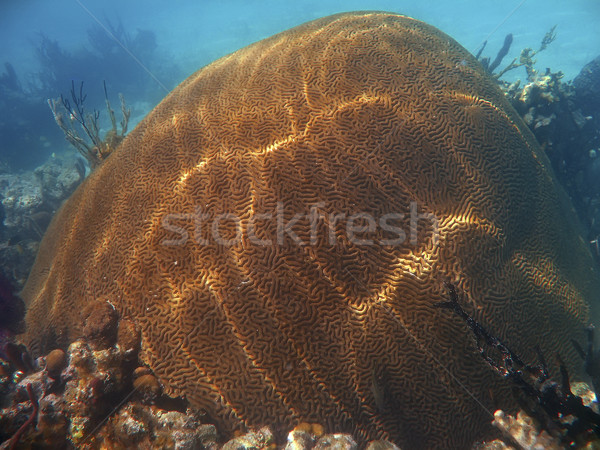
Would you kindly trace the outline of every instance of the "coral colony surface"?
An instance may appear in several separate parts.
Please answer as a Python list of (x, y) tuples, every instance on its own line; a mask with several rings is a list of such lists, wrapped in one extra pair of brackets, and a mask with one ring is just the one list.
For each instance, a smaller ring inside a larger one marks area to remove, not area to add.
[[(600, 288), (588, 235), (582, 238), (562, 182), (591, 234), (595, 193), (586, 191), (587, 200), (575, 199), (584, 183), (568, 185), (564, 171), (555, 176), (557, 156), (567, 151), (549, 132), (542, 149), (532, 134), (550, 127), (566, 97), (559, 76), (528, 71), (529, 84), (504, 86), (490, 73), (500, 65), (505, 49), (483, 65), (451, 38), (423, 22), (389, 13), (346, 13), (312, 21), (245, 48), (198, 71), (168, 95), (134, 130), (124, 137), (129, 112), (123, 103), (123, 126), (103, 141), (93, 129), (86, 144), (63, 119), (67, 113), (89, 128), (82, 106), (84, 95), (74, 84), (70, 99), (51, 104), (57, 122), (94, 168), (49, 223), (33, 220), (31, 235), (46, 232), (22, 296), (27, 309), (24, 331), (1, 324), (5, 363), (0, 364), (0, 436), (4, 448), (275, 448), (468, 448), (479, 440), (478, 448), (552, 448), (597, 433), (594, 408), (591, 390), (568, 384), (587, 373), (596, 381), (600, 375), (590, 331), (585, 351), (586, 326), (598, 313), (588, 306)], [(479, 339), (492, 333), (503, 364), (477, 351), (471, 331)], [(61, 198), (67, 197), (85, 174), (81, 167), (68, 178)], [(541, 355), (559, 355), (560, 363), (529, 370)], [(539, 419), (556, 411), (575, 411), (572, 422)], [(15, 223), (38, 210), (16, 205), (10, 216)], [(453, 287), (453, 310), (467, 322), (437, 306), (449, 302), (445, 285)], [(571, 117), (584, 117), (586, 109), (570, 104)], [(528, 391), (521, 382), (534, 372), (537, 377)], [(20, 319), (25, 311), (0, 305)], [(590, 74), (581, 84), (594, 92)], [(524, 395), (529, 409), (518, 413)], [(585, 433), (569, 424), (585, 424)]]

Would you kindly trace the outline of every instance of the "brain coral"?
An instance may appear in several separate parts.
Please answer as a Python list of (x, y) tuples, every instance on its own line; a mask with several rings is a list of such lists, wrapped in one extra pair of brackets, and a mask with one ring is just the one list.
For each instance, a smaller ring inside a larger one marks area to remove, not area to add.
[(270, 423), (284, 428), (300, 421), (321, 422), (330, 430), (349, 430), (362, 439), (387, 438), (409, 448), (459, 448), (467, 445), (492, 421), (493, 406), (507, 402), (507, 390), (476, 353), (471, 337), (461, 320), (432, 306), (443, 298), (443, 280), (452, 280), (466, 295), (466, 308), (528, 359), (538, 342), (548, 356), (558, 351), (566, 361), (576, 361), (568, 339), (577, 338), (589, 315), (586, 301), (599, 286), (592, 264), (544, 155), (525, 126), (475, 59), (451, 38), (427, 24), (393, 13), (349, 13), (316, 20), (252, 45), (212, 63), (187, 79), (144, 119), (107, 161), (90, 175), (57, 214), (48, 231), (23, 294), (28, 304), (26, 342), (35, 354), (67, 343), (82, 333), (81, 312), (91, 300), (110, 301), (121, 315), (141, 326), (143, 357), (171, 395), (182, 395), (220, 424), (222, 431)]

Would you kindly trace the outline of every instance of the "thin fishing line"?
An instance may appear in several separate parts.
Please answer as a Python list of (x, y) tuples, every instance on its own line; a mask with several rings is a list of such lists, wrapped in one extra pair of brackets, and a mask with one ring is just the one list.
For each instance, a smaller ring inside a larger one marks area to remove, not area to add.
[(407, 327), (400, 318), (398, 318), (388, 306), (382, 303), (380, 304), (404, 330), (407, 334), (421, 349), (428, 356), (443, 369), (477, 404), (493, 418), (494, 414), (478, 399), (472, 391), (468, 388), (437, 358), (425, 347)]
[(111, 416), (113, 414), (138, 390), (134, 388), (110, 411), (110, 412), (106, 414), (104, 418), (96, 426), (81, 442), (82, 445), (92, 437), (104, 424)]
[(507, 21), (515, 14), (517, 10), (521, 8), (521, 6), (527, 1), (525, 0), (521, 0), (521, 2), (502, 20), (487, 36), (476, 48), (476, 50), (478, 49), (488, 41), (493, 34)]
[[(410, 338), (414, 341), (424, 354), (425, 354), (429, 357), (451, 377), (475, 402), (486, 412), (493, 418), (494, 414), (477, 398), (475, 394), (456, 377), (447, 367), (426, 348), (408, 328), (399, 317), (397, 317), (388, 305), (379, 302), (377, 303), (388, 312), (392, 317), (403, 329)], [(345, 271), (369, 293), (368, 289), (362, 281), (357, 278), (345, 267)]]
[(118, 38), (96, 17), (86, 6), (82, 4), (80, 0), (75, 0), (78, 5), (106, 32), (138, 65), (168, 94), (169, 89), (154, 75), (152, 71), (139, 60)]

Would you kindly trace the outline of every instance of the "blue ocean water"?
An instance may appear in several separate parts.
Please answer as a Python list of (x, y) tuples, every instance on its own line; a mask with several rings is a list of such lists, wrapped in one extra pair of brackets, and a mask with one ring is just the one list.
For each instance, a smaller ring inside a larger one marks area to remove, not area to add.
[[(0, 162), (10, 167), (19, 168), (37, 164), (53, 152), (60, 151), (66, 144), (53, 124), (45, 103), (48, 98), (68, 93), (72, 83), (85, 82), (89, 108), (103, 107), (102, 81), (106, 79), (109, 93), (117, 103), (116, 93), (122, 92), (133, 107), (133, 122), (139, 120), (171, 89), (193, 72), (214, 60), (251, 43), (309, 20), (338, 12), (354, 10), (386, 10), (408, 15), (436, 26), (457, 40), (472, 53), (476, 53), (484, 41), (488, 42), (484, 55), (495, 56), (507, 33), (513, 33), (514, 41), (505, 63), (518, 56), (521, 49), (527, 47), (537, 48), (543, 36), (555, 24), (558, 39), (537, 57), (537, 67), (563, 71), (567, 79), (573, 79), (585, 64), (597, 56), (600, 44), (597, 28), (600, 18), (600, 3), (595, 0), (551, 1), (544, 0), (478, 1), (469, 0), (447, 1), (329, 0), (269, 1), (248, 0), (163, 2), (159, 0), (122, 2), (110, 1), (61, 0), (50, 2), (37, 1), (0, 3), (0, 64), (10, 64), (29, 105), (23, 111), (22, 96), (10, 97), (0, 90), (0, 101), (6, 104), (1, 122)], [(507, 79), (525, 78), (523, 68), (506, 74)], [(11, 70), (6, 66), (1, 74), (6, 82)]]
[[(82, 0), (63, 0), (50, 3), (37, 0), (23, 3), (0, 3), (0, 37), (3, 43), (0, 55), (0, 173), (30, 170), (49, 159), (50, 155), (74, 152), (55, 123), (46, 100), (62, 95), (73, 104), (72, 94), (85, 99), (86, 111), (104, 110), (105, 91), (118, 115), (119, 103), (118, 93), (123, 93), (132, 110), (130, 129), (140, 120), (175, 86), (201, 67), (242, 47), (312, 19), (343, 11), (362, 10), (383, 10), (401, 13), (430, 23), (454, 38), (474, 54), (487, 42), (483, 55), (494, 57), (509, 32), (514, 36), (512, 47), (502, 65), (508, 64), (525, 47), (538, 48), (543, 36), (555, 25), (557, 38), (545, 51), (536, 56), (536, 67), (542, 71), (547, 67), (564, 73), (566, 80), (573, 79), (585, 64), (598, 56), (600, 40), (596, 27), (600, 17), (600, 4), (595, 0), (577, 0), (569, 2), (530, 0), (517, 0), (505, 2), (479, 1), (337, 1), (317, 0), (288, 2), (280, 1), (183, 1), (168, 3), (155, 1), (119, 3), (112, 1), (94, 3)], [(44, 224), (55, 205), (45, 205), (44, 217), (28, 218), (27, 226)], [(22, 247), (23, 237), (6, 234), (7, 247)], [(505, 75), (506, 80), (526, 79), (524, 67)], [(588, 239), (598, 252), (598, 234), (590, 235)], [(27, 232), (41, 238), (43, 230), (32, 229)], [(100, 118), (104, 131), (108, 128), (107, 117)], [(7, 220), (3, 211), (0, 215), (6, 227)]]

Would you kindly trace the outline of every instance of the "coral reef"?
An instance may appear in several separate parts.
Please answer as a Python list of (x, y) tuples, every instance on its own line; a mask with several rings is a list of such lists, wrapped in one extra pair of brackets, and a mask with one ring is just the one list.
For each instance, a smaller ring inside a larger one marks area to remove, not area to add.
[(600, 246), (597, 241), (600, 236), (600, 130), (600, 110), (594, 100), (594, 89), (600, 90), (600, 65), (590, 62), (572, 82), (564, 82), (562, 73), (549, 71), (535, 72), (524, 85), (519, 81), (511, 83), (500, 81), (500, 85), (515, 108), (523, 118), (544, 150), (551, 162), (556, 176), (567, 192), (585, 229), (587, 239), (597, 260), (600, 261)]
[[(584, 66), (578, 75), (573, 81), (573, 85), (575, 92), (575, 101), (581, 109), (584, 115), (594, 115), (600, 111), (600, 55)], [(596, 117), (590, 120), (598, 120)]]
[(214, 426), (200, 423), (194, 416), (177, 411), (167, 411), (151, 406), (129, 403), (112, 416), (105, 428), (97, 433), (98, 437), (105, 436), (104, 445), (109, 448), (126, 448), (187, 449), (216, 449), (217, 434)]
[(358, 446), (354, 439), (350, 435), (344, 434), (333, 434), (331, 435), (327, 435), (322, 437), (318, 440), (313, 448), (316, 450), (357, 450)]
[[(66, 352), (61, 349), (54, 349), (44, 357), (37, 360), (33, 366), (21, 366), (13, 354), (9, 362), (3, 361), (2, 387), (0, 397), (0, 440), (11, 448), (18, 442), (30, 447), (130, 448), (134, 446), (149, 448), (211, 448), (215, 446), (216, 434), (214, 426), (201, 424), (196, 415), (175, 409), (165, 409), (164, 404), (182, 406), (184, 402), (166, 402), (160, 398), (157, 381), (147, 368), (138, 366), (137, 353), (131, 355), (131, 342), (127, 339), (109, 344), (105, 341), (107, 326), (99, 326), (103, 333), (92, 333), (71, 344)], [(123, 323), (111, 315), (111, 320)], [(107, 320), (99, 320), (105, 325)]]
[(590, 238), (600, 262), (600, 246), (599, 242), (600, 234), (600, 55), (585, 66), (572, 82), (574, 93), (571, 101), (567, 103), (577, 127), (575, 131), (572, 127), (565, 129), (562, 133), (573, 131), (572, 141), (568, 147), (575, 156), (575, 164), (570, 164), (576, 168), (575, 181), (576, 195), (581, 197), (581, 207), (583, 219), (590, 229)]
[[(534, 56), (545, 48), (556, 39), (555, 26), (544, 37), (538, 51), (527, 48), (522, 51), (518, 63), (516, 59), (498, 73), (493, 73), (509, 50), (512, 43), (512, 35), (508, 35), (494, 62), (490, 64), (490, 57), (480, 57), (486, 45), (486, 41), (475, 57), (497, 79), (499, 84), (515, 108), (523, 118), (550, 159), (556, 175), (570, 197), (585, 228), (586, 236), (596, 259), (600, 263), (600, 157), (600, 94), (600, 56), (586, 65), (572, 82), (564, 82), (562, 72), (552, 72), (548, 67), (543, 73), (536, 69)], [(505, 73), (522, 66), (526, 67), (526, 83), (519, 81), (510, 83), (500, 79)]]
[(12, 450), (17, 444), (20, 441), (21, 437), (28, 429), (37, 419), (39, 409), (39, 405), (35, 395), (33, 391), (31, 383), (26, 383), (26, 390), (28, 395), (28, 399), (32, 406), (32, 410), (29, 416), (25, 422), (19, 427), (10, 440), (10, 449)]
[(45, 358), (46, 364), (46, 369), (50, 377), (55, 379), (59, 377), (62, 371), (67, 365), (67, 356), (65, 352), (61, 349), (55, 349), (50, 352)]
[[(572, 82), (564, 82), (562, 72), (553, 72), (548, 68), (543, 72), (539, 72), (535, 67), (534, 55), (543, 50), (556, 38), (553, 27), (545, 36), (538, 51), (534, 52), (529, 48), (522, 51), (519, 63), (515, 60), (499, 73), (493, 74), (515, 108), (523, 118), (550, 159), (554, 170), (559, 180), (569, 195), (585, 228), (585, 232), (594, 255), (600, 263), (600, 157), (600, 79), (600, 56), (586, 65)], [(490, 65), (489, 58), (481, 57), (485, 43), (476, 56), (485, 68), (491, 72), (496, 68), (508, 51), (512, 42), (508, 35), (494, 62)], [(519, 81), (509, 83), (500, 79), (504, 73), (525, 65), (527, 76), (524, 84)]]
[(488, 41), (484, 42), (476, 57), (482, 65), (494, 78), (499, 79), (508, 72), (523, 66), (526, 71), (528, 81), (533, 81), (536, 77), (538, 73), (535, 67), (536, 60), (534, 58), (537, 54), (545, 50), (556, 38), (556, 24), (545, 34), (538, 49), (534, 51), (531, 47), (521, 50), (519, 58), (514, 58), (513, 61), (497, 73), (493, 72), (501, 63), (503, 59), (508, 53), (513, 41), (512, 33), (507, 35), (503, 44), (494, 60), (490, 63), (490, 57), (480, 57)]
[[(64, 133), (67, 141), (75, 147), (88, 162), (92, 171), (115, 150), (125, 137), (131, 112), (125, 103), (124, 97), (120, 95), (122, 119), (120, 123), (120, 132), (117, 126), (116, 118), (109, 101), (105, 82), (104, 89), (106, 107), (111, 123), (111, 128), (102, 139), (100, 135), (100, 131), (98, 121), (100, 114), (96, 109), (93, 113), (86, 113), (84, 109), (84, 102), (87, 96), (83, 94), (83, 81), (80, 85), (78, 94), (73, 81), (71, 91), (71, 102), (61, 95), (60, 101), (49, 99), (48, 103), (57, 124)], [(79, 125), (91, 142), (91, 144), (81, 137), (73, 125), (75, 122)]]
[(91, 344), (94, 349), (98, 350), (110, 347), (116, 342), (118, 331), (118, 315), (113, 304), (108, 301), (96, 300), (92, 300), (87, 304), (82, 312), (83, 328), (83, 335)]
[(538, 346), (536, 346), (539, 362), (537, 366), (527, 364), (502, 341), (490, 333), (476, 320), (462, 308), (455, 285), (446, 282), (449, 300), (435, 304), (439, 307), (451, 310), (464, 321), (474, 336), (480, 355), (498, 374), (515, 385), (514, 393), (526, 412), (518, 415), (516, 419), (499, 411), (495, 412), (493, 425), (499, 428), (519, 448), (552, 448), (571, 447), (585, 443), (600, 442), (600, 415), (596, 404), (591, 403), (595, 400), (595, 395), (590, 395), (590, 388), (578, 386), (574, 394), (568, 372), (560, 356), (556, 355), (560, 365), (561, 384), (552, 381), (543, 354)]
[[(568, 217), (569, 210), (543, 151), (489, 74), (464, 48), (434, 27), (403, 16), (380, 13), (350, 13), (319, 19), (249, 46), (200, 70), (177, 88), (139, 124), (67, 201), (49, 228), (23, 294), (27, 307), (27, 333), (20, 338), (36, 357), (85, 336), (82, 311), (91, 300), (110, 301), (119, 315), (138, 325), (142, 336), (140, 355), (168, 396), (184, 395), (194, 409), (205, 411), (225, 438), (237, 431), (271, 425), (274, 430), (288, 430), (300, 422), (323, 423), (327, 432), (350, 433), (360, 446), (373, 439), (384, 439), (409, 448), (463, 448), (491, 426), (480, 405), (505, 409), (516, 406), (509, 394), (510, 386), (483, 361), (464, 353), (469, 339), (461, 324), (433, 306), (444, 295), (437, 278), (449, 278), (473, 299), (473, 310), (526, 360), (535, 357), (534, 346), (539, 342), (546, 354), (560, 353), (570, 367), (581, 363), (569, 339), (583, 340), (589, 301), (600, 289), (589, 251)], [(393, 241), (393, 231), (368, 227), (351, 236), (357, 213), (378, 219), (400, 212), (396, 225), (414, 235)], [(153, 394), (153, 381), (140, 382)], [(312, 239), (312, 216), (319, 216)], [(107, 383), (96, 382), (99, 392)]]
[[(600, 441), (597, 437), (578, 442), (570, 446), (562, 442), (559, 436), (551, 434), (546, 430), (542, 429), (537, 421), (521, 409), (515, 416), (499, 410), (494, 413), (493, 425), (501, 431), (503, 437), (489, 441), (477, 443), (473, 446), (473, 450), (561, 450), (567, 448), (578, 448), (595, 449), (600, 448)], [(586, 400), (586, 406), (592, 406), (598, 413), (598, 404), (595, 396), (585, 383), (575, 383), (574, 389), (581, 398)]]
[(230, 440), (222, 446), (222, 450), (227, 450), (250, 449), (257, 448), (266, 449), (275, 447), (275, 439), (271, 430), (267, 427), (262, 427), (264, 428), (249, 432), (239, 437)]
[[(70, 363), (55, 380), (51, 375), (49, 358), (56, 350), (46, 356), (46, 370), (28, 375), (19, 381), (5, 396), (12, 400), (3, 400), (10, 405), (0, 411), (0, 438), (8, 439), (6, 443), (22, 440), (35, 447), (63, 446), (67, 444), (89, 448), (130, 448), (137, 445), (143, 445), (147, 448), (210, 448), (209, 441), (214, 442), (216, 438), (214, 427), (209, 425), (202, 426), (194, 416), (177, 411), (164, 410), (148, 403), (140, 403), (134, 395), (132, 400), (122, 405), (117, 400), (125, 394), (131, 374), (127, 375), (120, 350), (116, 348), (93, 352), (85, 342), (75, 342), (69, 348), (68, 355)], [(26, 405), (30, 402), (37, 408), (39, 398), (39, 416), (35, 408), (32, 413)], [(29, 413), (29, 419), (15, 431), (22, 420), (22, 416)], [(28, 397), (22, 396), (23, 385), (27, 389)], [(9, 438), (11, 432), (15, 433)]]
[(540, 431), (536, 426), (532, 418), (521, 410), (515, 418), (499, 410), (494, 415), (493, 425), (503, 432), (508, 443), (501, 440), (492, 441), (480, 446), (475, 447), (478, 449), (487, 450), (513, 449), (542, 450), (560, 450), (564, 448), (559, 439), (550, 435), (544, 430)]
[[(88, 43), (82, 43), (81, 47), (67, 51), (63, 45), (72, 46), (73, 42), (63, 43), (42, 34), (33, 42), (33, 50), (39, 66), (35, 71), (20, 74), (11, 63), (6, 62), (0, 72), (0, 154), (0, 164), (8, 166), (12, 170), (29, 170), (43, 163), (52, 151), (60, 151), (65, 147), (62, 134), (47, 111), (46, 100), (55, 97), (66, 89), (75, 81), (78, 85), (83, 79), (91, 86), (100, 86), (105, 81), (110, 90), (118, 88), (139, 109), (138, 114), (147, 112), (159, 101), (166, 92), (164, 85), (175, 86), (184, 76), (167, 54), (156, 52), (157, 45), (154, 33), (148, 29), (131, 32), (119, 21), (104, 19), (106, 28), (95, 26), (88, 30)], [(91, 111), (102, 108), (105, 102), (101, 90), (93, 90), (90, 94), (87, 105)], [(103, 122), (98, 127), (110, 129), (112, 124)], [(143, 67), (138, 63), (143, 60)]]
[(68, 198), (85, 177), (85, 168), (80, 158), (60, 157), (51, 157), (46, 163), (32, 171), (17, 173), (0, 173), (0, 264), (0, 273), (18, 289), (22, 288), (28, 275), (38, 250), (39, 243), (53, 215), (64, 200)]
[[(93, 351), (98, 344), (96, 336), (84, 338), (71, 344), (66, 352), (60, 349), (55, 349), (22, 372), (15, 372), (15, 364), (0, 360), (0, 448), (84, 448), (89, 450), (106, 448), (186, 449), (224, 450), (285, 448), (286, 450), (339, 449), (355, 450), (357, 446), (352, 436), (341, 434), (326, 435), (321, 425), (303, 423), (287, 434), (287, 439), (278, 441), (272, 430), (267, 426), (247, 432), (225, 442), (221, 440), (214, 425), (204, 422), (203, 415), (186, 408), (184, 401), (162, 397), (157, 379), (147, 367), (138, 365), (137, 355), (128, 354), (130, 345), (119, 340), (109, 347)], [(375, 440), (367, 445), (368, 450), (399, 450), (392, 443)]]
[(478, 52), (475, 57), (479, 60), (484, 68), (493, 75), (495, 69), (499, 66), (504, 58), (508, 53), (512, 44), (513, 39), (513, 35), (509, 33), (505, 38), (503, 45), (496, 55), (495, 59), (491, 63), (489, 57), (480, 57), (487, 44), (487, 41), (484, 42), (481, 48)]

